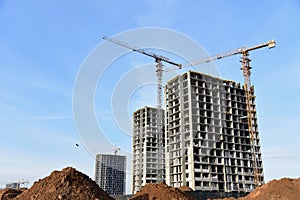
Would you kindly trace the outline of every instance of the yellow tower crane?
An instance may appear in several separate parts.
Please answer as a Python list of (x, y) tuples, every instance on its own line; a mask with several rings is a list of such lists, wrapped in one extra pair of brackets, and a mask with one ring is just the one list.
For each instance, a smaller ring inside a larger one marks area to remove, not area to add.
[[(175, 70), (181, 69), (187, 67), (194, 66), (213, 61), (238, 54), (242, 55), (241, 59), (242, 67), (240, 68), (242, 71), (244, 79), (244, 88), (246, 96), (246, 103), (248, 126), (249, 133), (250, 137), (251, 147), (251, 154), (254, 172), (254, 180), (256, 188), (262, 184), (260, 179), (258, 170), (257, 161), (257, 147), (256, 149), (257, 134), (255, 130), (253, 116), (254, 109), (253, 100), (253, 88), (251, 84), (251, 69), (249, 56), (249, 52), (258, 49), (265, 47), (271, 48), (275, 47), (275, 40), (271, 40), (265, 43), (251, 47), (243, 47), (227, 52), (207, 57), (184, 65), (173, 62), (168, 58), (145, 50), (140, 48), (131, 46), (126, 43), (107, 37), (103, 37), (103, 39), (124, 47), (136, 52), (149, 56), (154, 58), (156, 63), (157, 82), (157, 97), (158, 121), (157, 125), (158, 135), (158, 144), (160, 149), (158, 151), (158, 157), (161, 158), (163, 150), (162, 147), (162, 112), (161, 114), (162, 106), (162, 68), (163, 66), (162, 61), (168, 63), (177, 67)], [(163, 180), (162, 174), (163, 166), (158, 169), (159, 172), (158, 177), (158, 182)], [(162, 163), (159, 159), (158, 163)]]
[(198, 65), (216, 60), (238, 54), (242, 54), (241, 60), (242, 66), (241, 68), (244, 79), (244, 88), (246, 96), (246, 104), (248, 127), (250, 138), (251, 151), (252, 163), (254, 171), (254, 178), (255, 186), (258, 187), (262, 184), (262, 181), (258, 171), (257, 158), (258, 154), (256, 146), (257, 146), (257, 133), (254, 127), (255, 123), (253, 119), (254, 106), (253, 102), (254, 98), (253, 93), (253, 88), (251, 84), (251, 69), (249, 56), (249, 52), (258, 49), (265, 47), (274, 48), (276, 44), (274, 40), (269, 40), (268, 42), (248, 48), (246, 47), (239, 48), (235, 50), (215, 55), (208, 57), (202, 59), (183, 66), (182, 67), (186, 67)]
[(242, 65), (241, 69), (243, 74), (244, 80), (244, 88), (246, 95), (246, 103), (248, 124), (248, 128), (250, 136), (251, 147), (253, 167), (254, 169), (254, 178), (255, 186), (258, 187), (262, 184), (262, 180), (260, 179), (257, 162), (257, 150), (256, 145), (259, 145), (256, 143), (257, 139), (257, 133), (254, 126), (253, 113), (254, 112), (255, 112), (253, 104), (253, 88), (251, 84), (251, 78), (250, 80), (251, 72), (251, 68), (250, 64), (249, 53), (250, 51), (265, 47), (272, 48), (276, 47), (275, 46), (275, 40), (271, 40), (266, 43), (249, 48), (242, 49), (240, 52), (242, 55), (241, 59)]

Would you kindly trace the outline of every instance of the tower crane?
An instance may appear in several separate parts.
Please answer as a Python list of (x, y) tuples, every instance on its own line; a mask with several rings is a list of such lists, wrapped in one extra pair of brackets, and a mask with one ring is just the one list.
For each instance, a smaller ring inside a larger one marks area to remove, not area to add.
[(156, 63), (156, 67), (157, 87), (157, 125), (156, 123), (157, 129), (158, 153), (157, 158), (158, 156), (158, 173), (157, 182), (162, 182), (163, 180), (163, 172), (164, 168), (163, 163), (163, 137), (162, 128), (163, 130), (162, 121), (162, 95), (163, 89), (162, 85), (163, 67), (164, 66), (162, 62), (166, 62), (167, 63), (175, 66), (181, 69), (183, 65), (170, 61), (170, 59), (161, 55), (156, 54), (137, 47), (132, 46), (126, 43), (104, 36), (103, 39), (124, 47), (131, 50), (145, 55), (154, 58)]
[(114, 155), (117, 155), (118, 151), (120, 151), (122, 149), (116, 146), (118, 145), (115, 145), (114, 151)]
[[(257, 161), (257, 155), (256, 142), (257, 136), (255, 130), (253, 116), (254, 109), (253, 104), (253, 97), (252, 93), (253, 91), (251, 83), (251, 68), (250, 63), (249, 52), (255, 50), (266, 47), (271, 48), (275, 47), (275, 40), (271, 40), (265, 43), (251, 47), (243, 47), (227, 52), (207, 57), (184, 65), (176, 63), (171, 61), (167, 58), (163, 56), (146, 51), (146, 50), (131, 46), (123, 42), (107, 37), (103, 37), (103, 39), (124, 47), (136, 52), (149, 56), (154, 58), (156, 63), (157, 83), (157, 97), (158, 121), (157, 126), (159, 131), (158, 134), (158, 143), (161, 150), (159, 150), (159, 156), (162, 156), (162, 131), (161, 133), (162, 128), (161, 123), (162, 115), (161, 111), (162, 107), (162, 68), (163, 66), (162, 61), (168, 63), (177, 67), (175, 70), (181, 69), (187, 67), (194, 66), (206, 63), (238, 54), (242, 54), (241, 59), (242, 66), (241, 68), (244, 79), (244, 88), (246, 96), (246, 106), (247, 116), (245, 116), (247, 119), (248, 127), (250, 138), (252, 163), (254, 171), (254, 180), (256, 188), (262, 184), (260, 180), (259, 175)], [(162, 174), (160, 173), (158, 176), (158, 180), (162, 181)], [(161, 168), (157, 169), (162, 172)]]
[(249, 133), (250, 137), (251, 152), (252, 162), (254, 173), (254, 177), (255, 187), (259, 187), (262, 183), (260, 179), (259, 174), (257, 160), (257, 151), (256, 147), (257, 137), (255, 130), (253, 116), (254, 109), (253, 104), (253, 89), (251, 83), (251, 70), (249, 54), (250, 51), (256, 50), (264, 47), (273, 48), (276, 46), (275, 40), (269, 40), (268, 42), (248, 48), (246, 47), (239, 48), (235, 50), (215, 55), (208, 57), (202, 59), (182, 66), (182, 68), (192, 66), (198, 65), (216, 60), (235, 55), (242, 54), (240, 62), (243, 64), (241, 68), (244, 79), (244, 88), (246, 96), (246, 106), (247, 116), (243, 116), (247, 119)]

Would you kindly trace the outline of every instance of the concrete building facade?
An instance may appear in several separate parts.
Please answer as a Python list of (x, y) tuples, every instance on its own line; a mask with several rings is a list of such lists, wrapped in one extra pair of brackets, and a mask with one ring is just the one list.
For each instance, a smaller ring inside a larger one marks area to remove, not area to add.
[(12, 182), (14, 183), (8, 183), (6, 184), (6, 188), (16, 189), (20, 189), (20, 186), (21, 184), (17, 182)]
[[(132, 192), (133, 194), (140, 191), (141, 187), (149, 183), (153, 183), (160, 182), (159, 176), (161, 176), (163, 182), (165, 178), (165, 173), (164, 168), (165, 164), (164, 159), (164, 152), (163, 150), (165, 145), (164, 142), (164, 129), (162, 126), (161, 135), (159, 136), (157, 128), (158, 117), (158, 108), (145, 107), (138, 110), (133, 113), (133, 159)], [(161, 124), (164, 124), (164, 113), (162, 110), (162, 118)], [(160, 143), (162, 148), (158, 148)], [(162, 150), (162, 153), (159, 153), (159, 150)], [(161, 143), (159, 141), (160, 138)]]
[(252, 99), (251, 103), (254, 133), (255, 158), (258, 167), (256, 173), (254, 171), (249, 130), (248, 129), (247, 112), (245, 91), (241, 85), (232, 81), (223, 80), (218, 78), (196, 72), (189, 71), (181, 75), (177, 76), (168, 82), (165, 87), (166, 123), (166, 161), (166, 181), (168, 185), (175, 187), (186, 185), (195, 190), (233, 192), (247, 192), (252, 191), (255, 187), (255, 175), (262, 184), (264, 180), (259, 134), (257, 127), (257, 120), (255, 108), (255, 102), (254, 89), (252, 86)]
[(110, 195), (123, 195), (125, 194), (126, 186), (126, 156), (117, 155), (99, 154), (97, 156), (96, 154), (95, 173), (95, 181), (104, 191)]

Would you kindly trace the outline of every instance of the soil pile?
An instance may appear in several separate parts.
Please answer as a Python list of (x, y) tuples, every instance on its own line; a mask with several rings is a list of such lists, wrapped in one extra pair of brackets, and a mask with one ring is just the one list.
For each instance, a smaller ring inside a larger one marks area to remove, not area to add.
[(17, 196), (21, 193), (22, 193), (23, 190), (17, 190), (8, 188), (6, 189), (0, 190), (0, 200), (8, 200), (12, 199)]
[(112, 200), (114, 199), (107, 194), (92, 180), (86, 175), (70, 167), (68, 167), (60, 171), (54, 171), (47, 177), (34, 183), (32, 187), (16, 197), (14, 200), (67, 200), (102, 200)]
[[(253, 191), (248, 195), (245, 197), (237, 199), (240, 200), (296, 200), (300, 199), (300, 178), (296, 179), (282, 178), (284, 179), (277, 180), (273, 180), (264, 185), (259, 188), (258, 188)], [(225, 200), (230, 200), (228, 199), (222, 199)]]
[(293, 200), (300, 199), (300, 179), (296, 179), (282, 178), (284, 179), (277, 180), (273, 180), (262, 186), (262, 187), (258, 188), (242, 199), (243, 200), (254, 200), (252, 199), (259, 200), (278, 200), (276, 199), (285, 200)]
[(179, 189), (170, 187), (164, 183), (154, 184), (150, 183), (142, 187), (141, 191), (140, 191), (133, 196), (130, 200), (194, 200), (194, 199), (183, 192)]
[(188, 191), (192, 191), (194, 190), (187, 186), (182, 186), (178, 188), (180, 189), (180, 190), (184, 192)]

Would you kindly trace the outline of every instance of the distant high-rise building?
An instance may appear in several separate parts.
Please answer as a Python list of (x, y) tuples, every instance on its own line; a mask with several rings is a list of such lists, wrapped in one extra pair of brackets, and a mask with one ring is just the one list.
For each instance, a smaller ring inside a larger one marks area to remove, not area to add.
[(12, 182), (14, 183), (8, 183), (6, 184), (6, 188), (16, 189), (20, 189), (20, 183), (16, 182)]
[[(196, 72), (189, 71), (170, 80), (165, 86), (166, 118), (166, 181), (168, 185), (175, 187), (186, 185), (195, 190), (233, 192), (248, 192), (254, 189), (256, 185), (256, 178), (259, 183), (263, 183), (264, 179), (259, 135), (257, 127), (257, 121), (255, 105), (254, 87), (251, 88), (251, 100), (250, 105), (247, 105), (245, 91), (241, 85), (232, 81), (225, 80)], [(253, 124), (254, 137), (252, 142), (248, 128), (247, 106), (251, 107)], [(254, 162), (256, 162), (257, 170), (254, 169)], [(255, 149), (256, 154), (251, 153)]]
[[(157, 128), (157, 120), (158, 112), (157, 108), (145, 107), (138, 110), (133, 113), (133, 166), (132, 189), (132, 193), (140, 192), (140, 188), (148, 183), (154, 183), (165, 180), (164, 164), (164, 152), (159, 153), (158, 145), (161, 144), (162, 146), (161, 151), (164, 147), (164, 127), (162, 127), (161, 134), (161, 143), (158, 142), (159, 138)], [(161, 122), (160, 124), (164, 125), (164, 114), (161, 110), (162, 116)], [(158, 179), (161, 175), (162, 180)]]
[(95, 180), (98, 185), (107, 193), (110, 195), (121, 195), (125, 194), (126, 176), (126, 156), (116, 155), (99, 154), (96, 156), (95, 173)]

